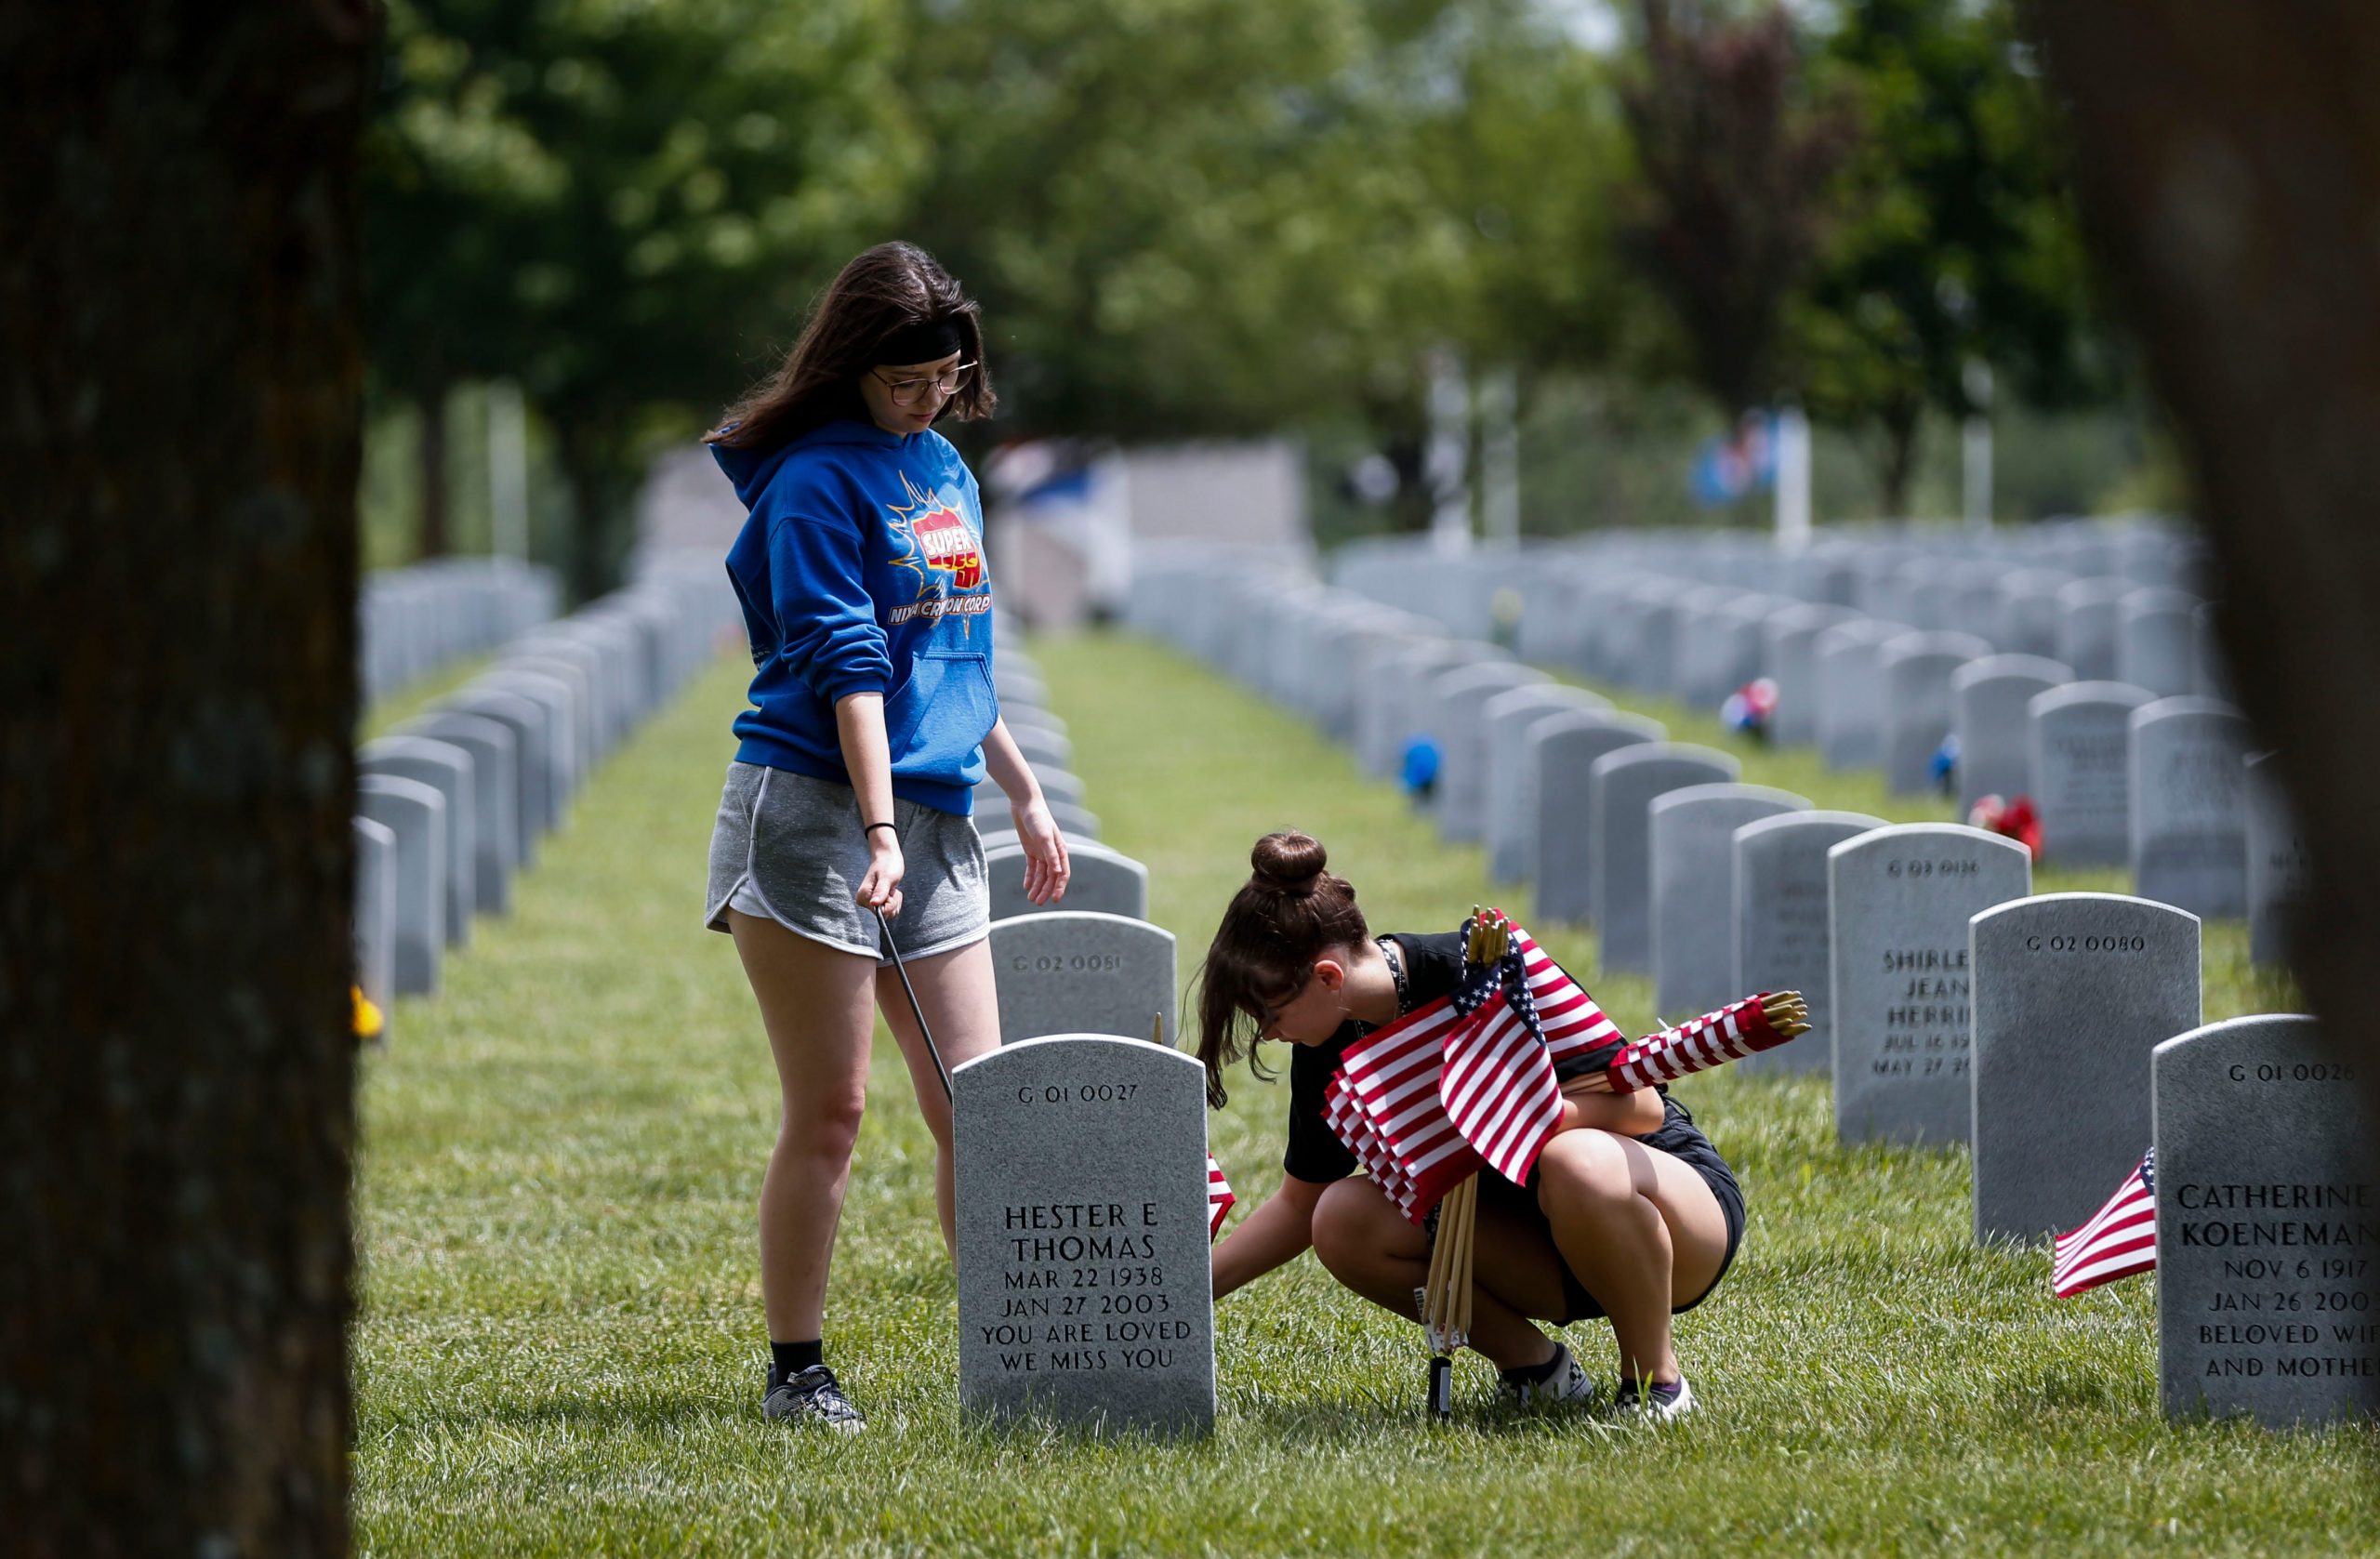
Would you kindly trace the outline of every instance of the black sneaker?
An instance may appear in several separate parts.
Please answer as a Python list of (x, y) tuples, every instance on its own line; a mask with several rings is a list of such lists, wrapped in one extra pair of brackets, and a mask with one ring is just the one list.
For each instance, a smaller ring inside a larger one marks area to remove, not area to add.
[(1542, 1379), (1531, 1381), (1506, 1372), (1500, 1379), (1497, 1394), (1500, 1405), (1511, 1407), (1524, 1407), (1566, 1403), (1583, 1408), (1593, 1407), (1596, 1394), (1595, 1384), (1566, 1345), (1557, 1344), (1557, 1354), (1551, 1373)]
[(763, 1411), (767, 1420), (810, 1420), (840, 1433), (856, 1433), (865, 1428), (864, 1417), (843, 1394), (832, 1371), (823, 1364), (811, 1366), (774, 1386), (764, 1397)]

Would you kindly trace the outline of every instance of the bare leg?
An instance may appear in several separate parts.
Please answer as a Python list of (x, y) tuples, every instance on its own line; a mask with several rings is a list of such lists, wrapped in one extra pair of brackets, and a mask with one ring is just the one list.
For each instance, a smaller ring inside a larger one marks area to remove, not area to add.
[[(997, 1048), (1000, 1041), (994, 974), (987, 939), (952, 951), (906, 964), (909, 979), (945, 1065), (950, 1068)], [(949, 1103), (901, 985), (899, 973), (889, 966), (877, 973), (877, 999), (907, 1064), (921, 1113), (936, 1143), (935, 1188), (937, 1209), (945, 1246), (955, 1257), (955, 1209)]]
[(741, 959), (759, 1003), (780, 1081), (784, 1111), (760, 1196), (760, 1239), (764, 1312), (772, 1341), (803, 1341), (823, 1336), (823, 1307), (831, 1252), (849, 1175), (852, 1149), (861, 1122), (873, 1028), (871, 959), (798, 936), (774, 921), (730, 910), (727, 915)]
[(1623, 1379), (1669, 1382), (1681, 1378), (1671, 1334), (1673, 1304), (1700, 1295), (1714, 1282), (1726, 1257), (1726, 1227), (1724, 1214), (1707, 1183), (1686, 1162), (1629, 1138), (1590, 1128), (1564, 1132), (1552, 1139), (1539, 1161), (1539, 1199), (1563, 1260), (1611, 1316)]
[[(1428, 1240), (1368, 1179), (1352, 1178), (1335, 1182), (1324, 1192), (1312, 1219), (1316, 1255), (1339, 1281), (1363, 1297), (1408, 1320), (1417, 1320), (1414, 1293), (1426, 1278), (1429, 1265)], [(1505, 1369), (1539, 1364), (1553, 1356), (1554, 1345), (1512, 1301), (1549, 1318), (1557, 1315), (1562, 1293), (1554, 1254), (1540, 1236), (1537, 1255), (1512, 1249), (1508, 1222), (1483, 1206), (1477, 1237), (1470, 1346)]]

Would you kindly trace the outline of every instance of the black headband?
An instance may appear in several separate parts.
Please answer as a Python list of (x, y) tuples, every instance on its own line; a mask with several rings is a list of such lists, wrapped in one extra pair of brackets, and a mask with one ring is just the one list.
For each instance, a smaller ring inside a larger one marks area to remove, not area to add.
[(902, 327), (881, 341), (873, 355), (877, 364), (908, 365), (927, 363), (961, 352), (965, 343), (955, 316), (945, 316), (937, 319), (915, 323)]

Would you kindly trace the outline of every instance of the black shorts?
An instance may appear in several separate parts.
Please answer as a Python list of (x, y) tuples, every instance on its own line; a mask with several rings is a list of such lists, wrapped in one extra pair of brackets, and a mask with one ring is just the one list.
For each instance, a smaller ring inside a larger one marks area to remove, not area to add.
[[(1681, 1111), (1675, 1111), (1658, 1132), (1633, 1139), (1683, 1160), (1701, 1176), (1718, 1202), (1726, 1225), (1726, 1245), (1720, 1268), (1704, 1290), (1673, 1308), (1673, 1314), (1682, 1314), (1696, 1307), (1714, 1290), (1731, 1266), (1742, 1240), (1746, 1220), (1745, 1197), (1729, 1167), (1690, 1120), (1680, 1121)], [(1491, 1170), (1483, 1170), (1478, 1177), (1481, 1199), (1507, 1209), (1545, 1229), (1551, 1243), (1550, 1224), (1537, 1200), (1538, 1174), (1533, 1168), (1527, 1186), (1518, 1186)], [(1566, 1314), (1554, 1320), (1562, 1327), (1604, 1316), (1608, 1313), (1565, 1262), (1561, 1265)], [(1435, 1243), (1437, 1213), (1434, 1209), (1425, 1223)]]

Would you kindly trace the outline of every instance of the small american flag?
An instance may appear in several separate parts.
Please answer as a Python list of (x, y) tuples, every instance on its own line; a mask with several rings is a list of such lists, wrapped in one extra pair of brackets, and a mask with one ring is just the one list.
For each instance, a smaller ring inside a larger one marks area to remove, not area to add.
[(1207, 1156), (1208, 1202), (1210, 1221), (1210, 1241), (1219, 1234), (1226, 1214), (1235, 1204), (1236, 1199), (1217, 1160), (1210, 1153)]
[(2065, 1298), (2140, 1272), (2151, 1270), (2156, 1266), (2153, 1146), (2114, 1195), (2088, 1222), (2055, 1239), (2051, 1285), (2055, 1297)]

